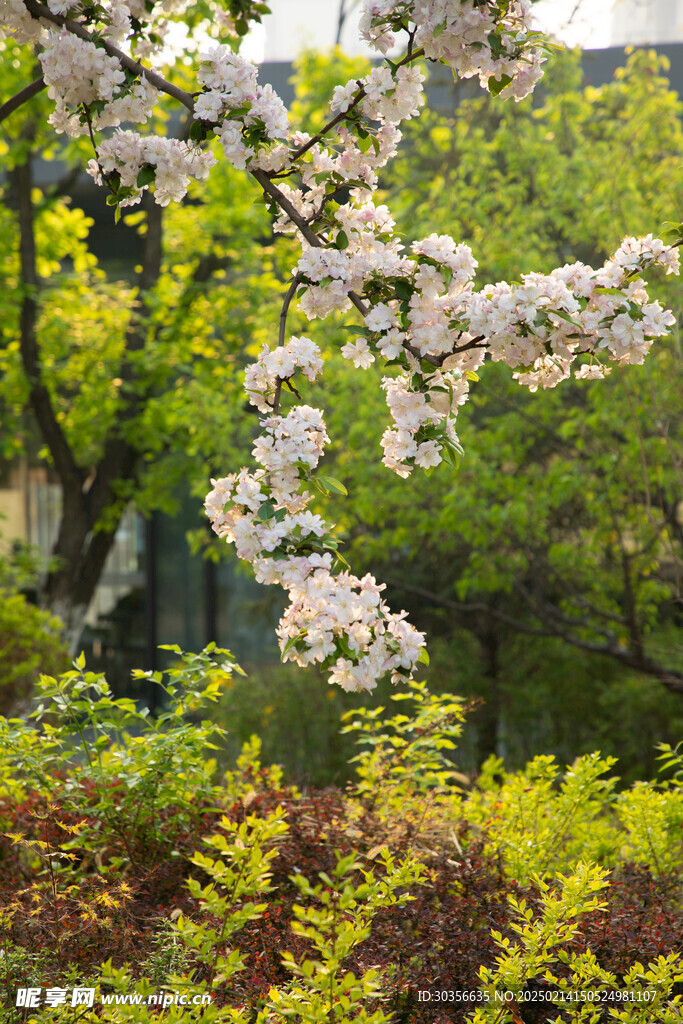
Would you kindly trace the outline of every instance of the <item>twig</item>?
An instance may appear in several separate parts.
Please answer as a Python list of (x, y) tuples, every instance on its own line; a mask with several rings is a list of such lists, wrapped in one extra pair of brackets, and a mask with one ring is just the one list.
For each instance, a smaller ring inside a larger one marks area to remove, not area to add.
[(349, 114), (361, 101), (366, 95), (364, 87), (357, 82), (360, 90), (348, 108), (336, 115), (325, 125), (306, 143), (290, 154), (292, 160), (297, 160), (322, 139), (325, 135), (329, 131), (347, 118)]
[(315, 247), (322, 247), (323, 243), (311, 228), (305, 218), (298, 212), (293, 204), (273, 183), (268, 174), (259, 169), (249, 171), (255, 179), (261, 186), (263, 190), (287, 215), (310, 244)]
[[(322, 248), (324, 243), (311, 227), (309, 222), (298, 212), (293, 204), (273, 182), (266, 172), (259, 170), (251, 170), (251, 174), (261, 186), (266, 194), (277, 204), (295, 225), (310, 244), (317, 248)], [(483, 336), (478, 336), (462, 346), (456, 348), (452, 351), (441, 356), (423, 355), (414, 347), (405, 343), (404, 348), (417, 358), (426, 361), (436, 367), (440, 367), (449, 355), (477, 347), (481, 347), (480, 343), (484, 340)], [(369, 308), (358, 293), (351, 290), (348, 294), (350, 300), (363, 317), (368, 316)]]
[[(299, 158), (322, 139), (324, 135), (342, 121), (348, 118), (349, 114), (365, 96), (365, 89), (359, 84), (359, 92), (350, 105), (347, 110), (336, 115), (326, 124), (306, 143), (291, 153), (291, 159), (295, 160)], [(422, 48), (414, 52), (410, 52), (400, 61), (392, 66), (396, 69), (424, 55), (424, 49)]]

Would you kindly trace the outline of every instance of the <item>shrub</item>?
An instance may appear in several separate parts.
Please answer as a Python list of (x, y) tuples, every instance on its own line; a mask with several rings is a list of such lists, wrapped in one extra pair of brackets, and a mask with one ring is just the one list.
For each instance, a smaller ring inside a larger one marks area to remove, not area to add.
[(0, 714), (14, 714), (26, 707), (39, 672), (57, 673), (68, 667), (68, 656), (66, 648), (61, 639), (62, 625), (57, 618), (31, 604), (24, 595), (0, 586)]
[[(681, 1019), (681, 854), (670, 830), (680, 822), (681, 756), (669, 748), (661, 756), (673, 777), (616, 792), (612, 760), (589, 754), (562, 773), (551, 758), (536, 759), (521, 773), (508, 774), (499, 762), (489, 762), (472, 789), (450, 761), (464, 719), (463, 704), (449, 695), (434, 697), (422, 683), (410, 685), (396, 714), (362, 710), (346, 718), (346, 729), (361, 740), (354, 781), (347, 787), (303, 792), (286, 784), (280, 769), (260, 764), (260, 740), (253, 736), (222, 781), (215, 774), (219, 730), (201, 716), (236, 668), (229, 654), (212, 646), (200, 655), (183, 655), (169, 674), (150, 676), (164, 691), (166, 706), (155, 720), (131, 701), (113, 699), (105, 680), (77, 662), (72, 672), (40, 681), (37, 707), (28, 721), (3, 721), (0, 766), (0, 982), (9, 1008), (0, 1021), (81, 1022), (157, 1019), (158, 1005), (14, 1008), (17, 988), (90, 985), (111, 998), (175, 990), (213, 997), (210, 1006), (166, 1006), (164, 1020), (280, 1024), (286, 1020), (418, 1024), (533, 1024), (616, 1021), (640, 1024)], [(656, 1002), (625, 1002), (617, 997), (626, 989), (657, 991)], [(576, 989), (612, 993), (612, 1002), (570, 1001)], [(461, 994), (459, 1001), (427, 1001), (423, 991)]]

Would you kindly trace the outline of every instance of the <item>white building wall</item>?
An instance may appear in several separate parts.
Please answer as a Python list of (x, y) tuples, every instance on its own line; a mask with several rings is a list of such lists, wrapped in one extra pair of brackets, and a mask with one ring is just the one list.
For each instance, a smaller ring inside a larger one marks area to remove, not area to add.
[(611, 43), (616, 46), (683, 42), (683, 0), (620, 0), (614, 5), (612, 16)]
[[(578, 0), (542, 0), (533, 8), (538, 24), (542, 30), (557, 34), (567, 45), (591, 49), (605, 47), (683, 42), (683, 0)], [(340, 5), (342, 1), (349, 13), (345, 21), (341, 41), (342, 48), (349, 54), (372, 53), (358, 38), (357, 27), (361, 4), (352, 0), (269, 0), (272, 12), (247, 40), (243, 51), (250, 59), (258, 61), (289, 62), (305, 48), (330, 49), (335, 43)]]
[[(335, 44), (341, 0), (270, 0), (272, 14), (264, 18), (264, 27), (253, 32), (254, 38), (249, 40), (248, 50), (254, 49), (252, 58), (273, 62), (290, 61), (306, 48), (321, 50), (331, 49)], [(345, 8), (350, 12), (345, 20), (341, 40), (342, 47), (348, 54), (370, 53), (369, 49), (362, 44), (358, 37), (357, 28), (360, 11), (360, 4), (345, 0)]]

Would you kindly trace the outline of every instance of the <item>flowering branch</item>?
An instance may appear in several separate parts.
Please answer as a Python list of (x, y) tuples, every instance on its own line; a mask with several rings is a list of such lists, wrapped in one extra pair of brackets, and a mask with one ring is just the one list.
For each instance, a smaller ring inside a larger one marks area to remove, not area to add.
[[(356, 81), (357, 91), (347, 107), (336, 115), (321, 128), (317, 134), (291, 153), (292, 162), (297, 160), (321, 141), (334, 128), (344, 121), (349, 119), (349, 115), (354, 111), (366, 96), (365, 87), (361, 81)], [(397, 63), (392, 66), (397, 69), (416, 60), (424, 55), (424, 49), (413, 52), (410, 45), (407, 54)]]
[[(283, 585), (292, 599), (278, 629), (283, 660), (318, 664), (345, 689), (371, 689), (381, 677), (409, 678), (424, 655), (424, 638), (400, 614), (391, 614), (373, 577), (355, 578), (339, 552), (332, 525), (308, 510), (312, 490), (345, 494), (343, 483), (316, 473), (328, 437), (321, 412), (302, 403), (281, 414), (282, 385), (300, 400), (295, 377), (315, 381), (324, 368), (319, 348), (305, 336), (286, 339), (286, 317), (295, 295), (309, 320), (355, 307), (364, 322), (340, 353), (362, 370), (381, 358), (395, 368), (382, 382), (391, 421), (382, 438), (383, 464), (400, 476), (460, 457), (455, 419), (486, 356), (506, 363), (531, 391), (567, 380), (603, 377), (613, 364), (641, 363), (655, 339), (667, 334), (674, 317), (648, 296), (642, 275), (655, 265), (677, 274), (678, 252), (651, 236), (625, 239), (612, 259), (596, 270), (578, 262), (543, 274), (524, 274), (521, 283), (475, 287), (476, 260), (468, 246), (436, 233), (415, 242), (406, 253), (388, 207), (374, 203), (378, 172), (394, 155), (401, 138), (400, 123), (420, 115), (424, 78), (417, 63), (420, 58), (446, 63), (462, 78), (476, 77), (490, 95), (523, 99), (541, 78), (544, 48), (531, 24), (529, 0), (364, 0), (360, 24), (362, 38), (382, 55), (392, 51), (400, 34), (407, 33), (407, 51), (397, 63), (388, 59), (363, 78), (334, 88), (330, 119), (316, 135), (290, 129), (287, 109), (270, 86), (258, 84), (256, 67), (222, 44), (200, 53), (195, 94), (178, 89), (119, 49), (124, 40), (135, 54), (152, 54), (161, 34), (154, 8), (136, 4), (134, 19), (125, 0), (104, 0), (84, 10), (76, 0), (15, 0), (0, 17), (21, 39), (35, 43), (55, 110), (50, 119), (56, 130), (76, 136), (120, 125), (124, 121), (145, 124), (162, 92), (177, 98), (193, 115), (187, 141), (120, 131), (100, 142), (88, 172), (112, 191), (108, 201), (119, 208), (136, 204), (151, 188), (159, 206), (184, 198), (191, 179), (206, 179), (217, 157), (202, 145), (214, 137), (225, 158), (255, 178), (275, 219), (274, 231), (295, 235), (302, 249), (281, 309), (276, 347), (265, 345), (245, 374), (246, 395), (263, 417), (253, 451), (256, 467), (213, 482), (205, 507), (215, 530), (252, 564), (258, 581)], [(164, 11), (172, 11), (185, 0), (165, 0)]]
[(26, 9), (35, 19), (43, 19), (65, 29), (76, 37), (102, 48), (109, 56), (115, 58), (122, 66), (138, 77), (144, 77), (153, 87), (177, 100), (192, 112), (194, 108), (193, 96), (165, 80), (161, 75), (146, 67), (103, 38), (95, 39), (93, 33), (89, 32), (79, 23), (65, 16), (53, 13), (50, 7), (36, 0), (23, 0)]

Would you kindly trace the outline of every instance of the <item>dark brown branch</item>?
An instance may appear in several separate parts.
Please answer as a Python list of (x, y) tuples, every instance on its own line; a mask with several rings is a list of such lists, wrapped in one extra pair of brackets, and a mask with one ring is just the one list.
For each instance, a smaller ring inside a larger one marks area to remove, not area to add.
[[(590, 614), (612, 625), (624, 627), (626, 623), (625, 617), (614, 612), (608, 612), (591, 602), (566, 580), (560, 577), (544, 559), (542, 565), (542, 570), (570, 600)], [(586, 619), (571, 620), (565, 617), (563, 621), (570, 625), (586, 625)], [(538, 575), (536, 567), (540, 561), (537, 560), (534, 567), (534, 573)]]
[(31, 83), (0, 106), (0, 122), (4, 121), (9, 115), (44, 89), (46, 86), (42, 76)]
[[(279, 320), (278, 345), (285, 346), (286, 327), (287, 317), (290, 305), (300, 281), (300, 277), (297, 275), (293, 279), (286, 293), (284, 298)], [(288, 378), (277, 378), (272, 407), (273, 412), (276, 416), (279, 412), (281, 398), (282, 384), (286, 383), (290, 391), (296, 395), (301, 400), (300, 396)]]
[(319, 142), (331, 130), (343, 121), (347, 119), (349, 114), (362, 100), (366, 94), (364, 89), (359, 83), (359, 92), (346, 110), (337, 114), (328, 122), (306, 143), (290, 154), (292, 160), (297, 160)]
[(624, 601), (630, 647), (636, 657), (642, 659), (644, 655), (643, 641), (637, 612), (635, 595), (633, 587), (632, 570), (632, 559), (624, 548), (622, 539), (620, 536), (621, 548), (621, 557)]
[(461, 602), (437, 593), (421, 586), (408, 583), (404, 580), (397, 580), (383, 575), (384, 580), (389, 584), (408, 593), (412, 593), (442, 606), (461, 613), (484, 613), (509, 626), (530, 635), (548, 638), (556, 635), (551, 630), (528, 626), (522, 623), (515, 618), (504, 613), (483, 602)]
[[(566, 619), (551, 603), (534, 601), (524, 587), (518, 584), (515, 590), (526, 601), (533, 615), (549, 629), (553, 635), (563, 640), (570, 645), (587, 652), (606, 656), (629, 668), (655, 678), (671, 691), (683, 694), (683, 672), (670, 668), (659, 663), (645, 653), (640, 642), (632, 649), (626, 646), (611, 634), (604, 631), (598, 631), (604, 638), (604, 642), (588, 640), (572, 631), (570, 627), (583, 624)], [(526, 632), (525, 628), (520, 622), (519, 629)]]
[[(501, 611), (484, 602), (460, 602), (403, 580), (396, 580), (385, 576), (386, 582), (408, 593), (413, 593), (434, 603), (461, 613), (483, 613), (515, 630), (531, 636), (562, 639), (571, 646), (598, 655), (608, 657), (627, 667), (656, 679), (672, 692), (683, 694), (683, 672), (668, 667), (657, 662), (643, 652), (635, 652), (620, 644), (616, 639), (605, 634), (605, 642), (589, 641), (560, 626), (561, 615), (544, 615), (537, 605), (531, 613), (544, 624), (544, 628), (532, 626), (522, 620)], [(534, 604), (525, 591), (528, 604)], [(518, 592), (523, 593), (523, 588), (519, 587)]]
[(73, 34), (105, 50), (107, 54), (118, 59), (122, 66), (129, 70), (138, 77), (143, 77), (156, 88), (177, 100), (191, 111), (195, 109), (192, 95), (165, 80), (162, 76), (150, 69), (146, 68), (105, 39), (95, 39), (92, 33), (86, 29), (80, 24), (64, 16), (53, 14), (47, 6), (35, 0), (24, 0), (25, 8), (36, 18), (43, 19), (65, 28)]
[[(560, 635), (560, 628), (564, 627), (565, 631), (564, 638), (568, 639), (569, 631), (591, 629), (604, 639), (605, 644), (612, 645), (618, 643), (612, 630), (606, 628), (598, 629), (586, 618), (578, 616), (569, 616), (563, 613), (556, 604), (537, 595), (533, 595), (520, 581), (516, 581), (513, 585), (516, 594), (527, 607), (532, 615), (551, 629), (554, 635)], [(606, 621), (610, 621), (608, 616)]]
[(266, 171), (257, 169), (249, 171), (266, 194), (273, 200), (295, 225), (307, 241), (314, 247), (322, 247), (323, 243), (312, 229), (307, 221), (296, 209), (292, 202), (274, 185)]
[(300, 283), (300, 278), (297, 274), (293, 279), (284, 298), (279, 320), (278, 346), (284, 346), (285, 342), (287, 316), (291, 302)]

